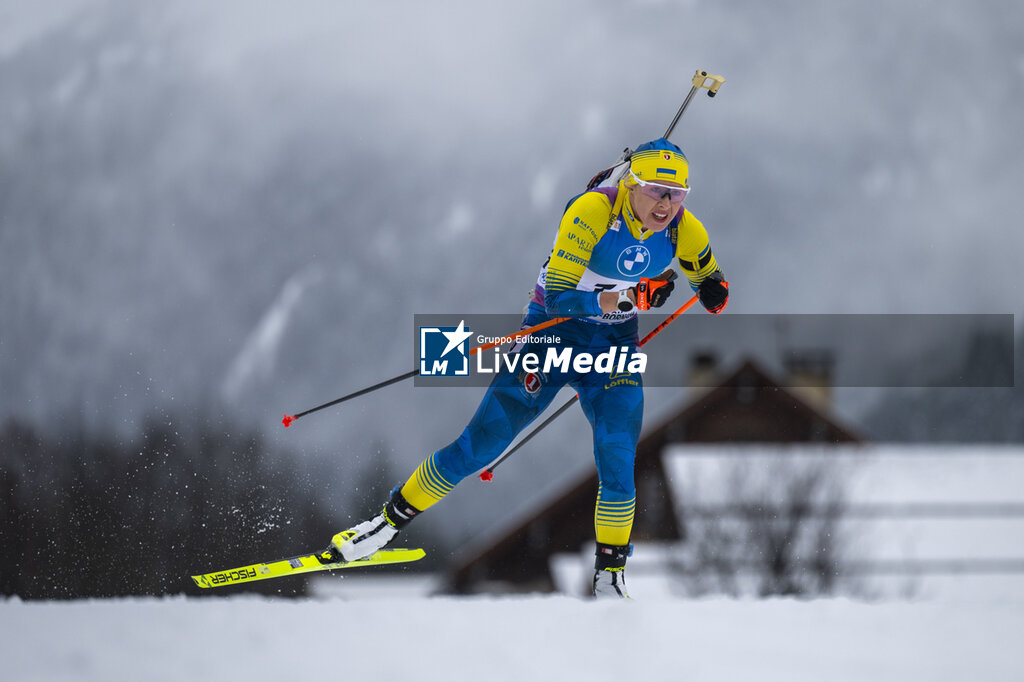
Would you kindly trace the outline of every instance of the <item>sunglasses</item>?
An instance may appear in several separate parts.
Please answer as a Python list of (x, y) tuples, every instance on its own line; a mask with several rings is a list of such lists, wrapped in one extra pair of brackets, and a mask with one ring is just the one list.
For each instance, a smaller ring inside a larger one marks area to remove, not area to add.
[(641, 193), (655, 200), (660, 200), (667, 195), (671, 203), (676, 203), (680, 202), (686, 197), (690, 190), (690, 187), (684, 187), (670, 186), (642, 180), (630, 169), (630, 174), (633, 180), (638, 186)]

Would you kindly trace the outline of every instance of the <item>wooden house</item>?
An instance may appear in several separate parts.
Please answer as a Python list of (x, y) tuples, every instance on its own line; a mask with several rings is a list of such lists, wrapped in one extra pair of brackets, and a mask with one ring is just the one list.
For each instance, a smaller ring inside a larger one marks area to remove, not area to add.
[[(645, 431), (638, 444), (635, 477), (638, 501), (632, 537), (634, 541), (681, 541), (681, 528), (661, 455), (666, 446), (677, 443), (859, 443), (860, 437), (836, 421), (828, 408), (828, 357), (790, 357), (788, 363), (787, 388), (752, 360), (746, 360), (724, 377), (714, 377), (713, 359), (706, 355), (695, 358), (690, 385), (708, 387), (658, 425)], [(593, 519), (595, 496), (598, 484), (596, 471), (592, 470), (558, 494), (522, 516), (520, 520), (485, 544), (467, 548), (456, 560), (444, 580), (445, 591), (459, 594), (500, 591), (552, 591), (555, 585), (550, 570), (550, 558), (557, 553), (574, 552), (593, 538)]]

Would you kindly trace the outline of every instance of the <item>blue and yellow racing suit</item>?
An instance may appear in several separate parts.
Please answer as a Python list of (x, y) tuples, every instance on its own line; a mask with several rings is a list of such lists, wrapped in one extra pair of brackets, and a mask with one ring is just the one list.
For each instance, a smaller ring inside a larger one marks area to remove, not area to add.
[[(602, 313), (598, 299), (601, 292), (629, 289), (643, 277), (654, 277), (667, 269), (675, 258), (693, 288), (718, 269), (704, 226), (683, 206), (666, 229), (656, 232), (644, 231), (630, 205), (627, 191), (621, 182), (618, 187), (586, 192), (571, 201), (562, 218), (550, 257), (543, 264), (523, 321), (523, 329), (557, 316), (573, 318), (548, 329), (559, 339), (559, 344), (529, 343), (519, 350), (544, 357), (548, 344), (596, 354), (614, 347), (626, 347), (631, 354), (638, 342), (636, 312)], [(497, 373), (472, 419), (456, 441), (437, 451), (420, 464), (400, 491), (408, 502), (423, 511), (447, 495), (458, 482), (489, 464), (547, 407), (566, 383), (577, 391), (582, 408), (592, 426), (599, 485), (595, 514), (596, 541), (612, 545), (628, 545), (635, 510), (634, 459), (643, 416), (642, 374), (636, 373), (612, 373), (561, 371), (546, 373), (514, 373), (506, 370)]]

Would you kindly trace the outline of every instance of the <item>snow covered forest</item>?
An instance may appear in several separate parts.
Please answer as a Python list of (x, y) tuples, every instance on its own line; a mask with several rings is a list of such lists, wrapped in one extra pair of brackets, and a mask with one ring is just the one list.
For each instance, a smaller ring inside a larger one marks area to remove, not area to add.
[[(219, 564), (226, 565), (295, 554), (304, 549), (320, 548), (335, 531), (334, 522), (311, 494), (312, 483), (305, 477), (275, 465), (258, 437), (243, 432), (234, 435), (200, 425), (165, 423), (148, 425), (140, 442), (116, 443), (93, 440), (71, 433), (52, 441), (12, 422), (0, 434), (0, 500), (4, 506), (0, 524), (0, 593), (30, 599), (54, 599), (195, 593), (186, 576)], [(300, 580), (282, 584), (256, 584), (251, 591), (296, 595), (306, 592)]]

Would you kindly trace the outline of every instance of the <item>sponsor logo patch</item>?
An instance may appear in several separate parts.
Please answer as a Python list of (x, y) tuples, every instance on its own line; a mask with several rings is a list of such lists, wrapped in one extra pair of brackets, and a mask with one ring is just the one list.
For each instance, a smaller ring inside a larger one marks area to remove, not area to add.
[(617, 259), (617, 267), (619, 272), (625, 276), (630, 277), (635, 277), (640, 275), (646, 271), (651, 258), (650, 253), (646, 246), (639, 245), (635, 245), (625, 248)]

